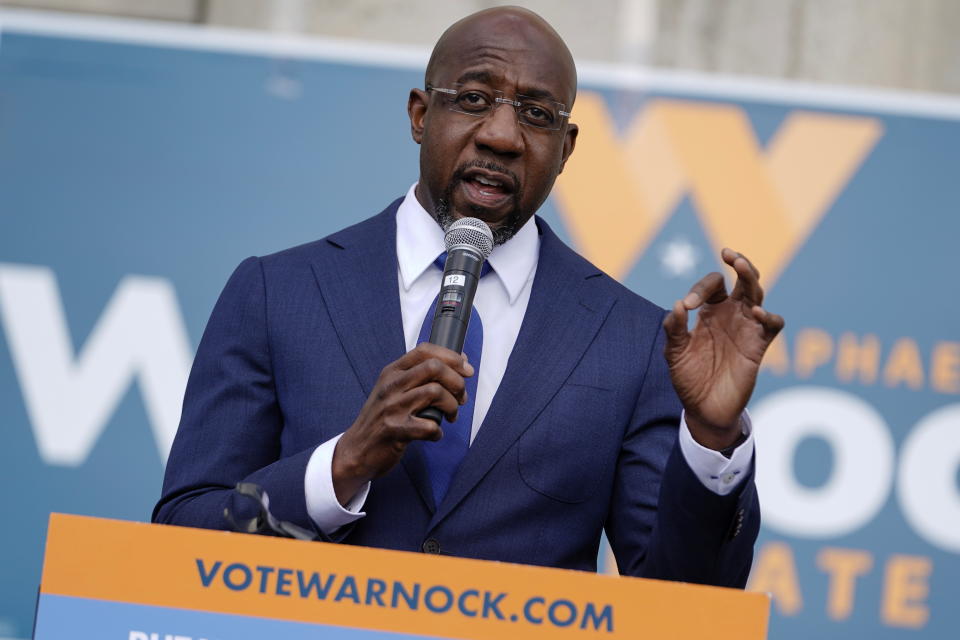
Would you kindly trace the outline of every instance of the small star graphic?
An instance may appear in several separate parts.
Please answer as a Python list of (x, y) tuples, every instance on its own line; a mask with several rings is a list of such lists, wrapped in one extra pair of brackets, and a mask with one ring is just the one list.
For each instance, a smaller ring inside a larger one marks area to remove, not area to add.
[(694, 271), (700, 259), (696, 247), (683, 237), (672, 240), (662, 247), (660, 254), (661, 269), (670, 277), (679, 277), (690, 276)]

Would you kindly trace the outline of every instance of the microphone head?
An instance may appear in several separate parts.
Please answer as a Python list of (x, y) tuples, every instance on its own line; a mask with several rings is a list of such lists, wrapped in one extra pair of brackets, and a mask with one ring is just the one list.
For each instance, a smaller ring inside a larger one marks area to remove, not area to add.
[(456, 220), (448, 226), (445, 235), (445, 243), (448, 254), (457, 248), (471, 250), (481, 255), (484, 261), (488, 258), (493, 248), (493, 234), (487, 225), (481, 220), (471, 217), (467, 217)]

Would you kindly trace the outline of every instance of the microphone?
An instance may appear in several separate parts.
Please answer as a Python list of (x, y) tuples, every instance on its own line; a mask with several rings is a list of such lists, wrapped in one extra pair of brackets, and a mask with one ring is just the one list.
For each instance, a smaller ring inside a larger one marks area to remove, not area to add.
[[(493, 248), (493, 236), (488, 226), (477, 218), (467, 217), (455, 221), (446, 229), (445, 238), (447, 257), (434, 316), (429, 342), (453, 350), (459, 354), (462, 350), (473, 305), (473, 301), (483, 265)], [(443, 413), (435, 407), (429, 407), (418, 413), (418, 417), (431, 419), (440, 425)]]

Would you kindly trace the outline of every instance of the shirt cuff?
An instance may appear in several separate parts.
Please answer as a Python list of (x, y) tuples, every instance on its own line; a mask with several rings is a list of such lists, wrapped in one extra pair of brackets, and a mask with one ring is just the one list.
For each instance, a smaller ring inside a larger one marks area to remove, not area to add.
[(361, 511), (370, 489), (369, 482), (352, 498), (345, 508), (339, 503), (333, 486), (332, 469), (333, 455), (337, 443), (343, 434), (340, 434), (318, 446), (311, 455), (306, 467), (304, 486), (307, 512), (316, 525), (324, 534), (329, 535), (341, 527), (362, 517), (367, 514)]
[(752, 423), (746, 411), (740, 417), (741, 431), (747, 437), (733, 452), (729, 460), (718, 451), (707, 448), (696, 442), (692, 436), (685, 420), (685, 414), (681, 415), (679, 435), (679, 442), (682, 454), (689, 467), (705, 487), (716, 494), (723, 496), (732, 492), (749, 473), (754, 449), (754, 440), (752, 436)]

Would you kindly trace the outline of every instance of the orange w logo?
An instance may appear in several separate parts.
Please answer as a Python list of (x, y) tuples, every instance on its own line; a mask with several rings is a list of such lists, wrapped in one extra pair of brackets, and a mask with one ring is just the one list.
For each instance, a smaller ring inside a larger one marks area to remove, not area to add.
[(784, 120), (764, 153), (742, 108), (726, 104), (658, 99), (652, 101), (634, 118), (621, 141), (601, 96), (584, 91), (578, 99), (574, 116), (581, 129), (576, 150), (555, 188), (560, 212), (575, 243), (584, 255), (615, 278), (624, 277), (682, 199), (688, 192), (709, 240), (717, 251), (726, 245), (747, 254), (761, 272), (767, 289), (778, 277), (873, 148), (883, 131), (878, 119), (795, 111)]

